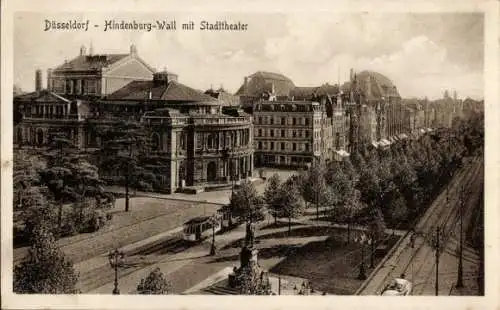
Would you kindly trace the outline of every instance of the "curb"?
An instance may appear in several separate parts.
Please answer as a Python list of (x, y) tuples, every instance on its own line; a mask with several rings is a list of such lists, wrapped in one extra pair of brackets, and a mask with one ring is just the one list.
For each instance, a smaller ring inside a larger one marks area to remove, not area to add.
[[(207, 200), (195, 200), (186, 198), (170, 197), (157, 196), (153, 194), (150, 195), (146, 193), (139, 193), (135, 195), (130, 195), (130, 198), (148, 198), (159, 199), (168, 200), (183, 201), (195, 203), (204, 203), (222, 206), (226, 205), (225, 203), (215, 202), (211, 202)], [(124, 194), (123, 192), (119, 191), (111, 190), (107, 190), (107, 192), (118, 194)]]

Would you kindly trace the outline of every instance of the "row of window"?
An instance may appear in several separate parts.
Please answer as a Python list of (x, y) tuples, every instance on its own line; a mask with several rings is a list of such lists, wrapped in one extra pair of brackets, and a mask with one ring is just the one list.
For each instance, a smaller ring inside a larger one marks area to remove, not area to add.
[(310, 147), (309, 143), (299, 143), (273, 142), (259, 141), (257, 147), (258, 150), (268, 150), (275, 151), (273, 150), (291, 151), (308, 152), (310, 151)]
[(66, 106), (56, 105), (35, 105), (31, 107), (31, 114), (34, 115), (42, 116), (57, 115), (63, 115), (68, 113)]
[(308, 104), (304, 105), (304, 104), (295, 105), (297, 104), (288, 105), (278, 104), (259, 104), (255, 107), (257, 111), (284, 111), (305, 112), (309, 112), (313, 110), (312, 106)]
[(260, 129), (260, 127), (257, 131), (256, 136), (259, 137), (272, 137), (291, 138), (289, 137), (297, 138), (295, 137), (304, 138), (309, 138), (310, 136), (310, 131), (308, 130), (288, 130), (288, 134), (287, 135), (287, 130), (283, 129), (279, 130), (280, 129)]
[[(223, 147), (225, 148), (228, 147), (234, 148), (248, 145), (250, 141), (249, 130), (237, 130), (233, 131), (224, 133), (209, 133), (204, 135), (202, 134), (197, 134), (196, 145), (197, 149), (203, 149), (204, 145), (208, 149), (217, 149)], [(206, 142), (206, 144), (203, 143)]]
[(259, 116), (256, 120), (256, 124), (269, 125), (298, 125), (309, 126), (310, 124), (310, 118), (306, 117), (284, 117), (264, 116)]
[(52, 87), (48, 88), (57, 93), (74, 94), (97, 94), (97, 90), (98, 82), (96, 79), (51, 79)]
[(288, 156), (282, 156), (264, 155), (262, 158), (264, 164), (304, 164), (312, 162), (312, 157), (308, 157)]

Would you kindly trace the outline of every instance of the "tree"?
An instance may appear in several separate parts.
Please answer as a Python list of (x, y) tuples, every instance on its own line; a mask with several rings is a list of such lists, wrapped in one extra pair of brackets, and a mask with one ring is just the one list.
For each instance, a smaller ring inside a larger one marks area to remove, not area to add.
[(385, 233), (386, 226), (384, 218), (383, 213), (380, 208), (375, 208), (370, 210), (369, 215), (368, 223), (367, 224), (369, 228), (371, 236), (372, 236), (372, 240), (376, 241), (382, 239)]
[(32, 246), (30, 247), (27, 259), (17, 266), (15, 266), (13, 275), (14, 277), (13, 286), (14, 292), (19, 293), (63, 294), (73, 294), (78, 293), (76, 286), (78, 280), (78, 276), (75, 272), (72, 264), (58, 248), (52, 234), (42, 227), (37, 230)]
[[(83, 156), (64, 132), (53, 132), (50, 137), (51, 142), (48, 150), (44, 154), (47, 160), (47, 168), (40, 173), (42, 184), (46, 185), (58, 205), (58, 227), (62, 229), (62, 222), (63, 204), (68, 202), (72, 203), (79, 201), (81, 207), (84, 197), (99, 197), (103, 195), (102, 183), (99, 177), (97, 167), (89, 163), (84, 155)], [(77, 227), (68, 227), (72, 230), (77, 230)], [(80, 209), (81, 213), (84, 211)]]
[(102, 170), (109, 174), (113, 174), (114, 171), (122, 171), (125, 181), (125, 211), (129, 211), (130, 206), (129, 195), (129, 188), (132, 184), (132, 180), (135, 180), (136, 184), (140, 182), (142, 174), (134, 174), (134, 172), (139, 170), (141, 166), (141, 161), (149, 150), (150, 140), (145, 129), (141, 124), (134, 122), (121, 121), (103, 130), (99, 134), (101, 138), (102, 145), (99, 151), (100, 162), (100, 166)]
[(142, 279), (141, 280), (137, 287), (138, 294), (156, 295), (167, 294), (171, 287), (171, 285), (159, 268), (156, 268), (152, 271), (151, 271), (147, 277)]
[(361, 201), (360, 197), (361, 195), (360, 191), (351, 186), (350, 192), (346, 193), (345, 198), (339, 206), (336, 211), (336, 221), (347, 222), (347, 243), (351, 242), (350, 241), (351, 226), (355, 223), (355, 220), (364, 209), (365, 211), (367, 207), (365, 203)]
[(14, 210), (23, 210), (27, 203), (29, 208), (29, 201), (31, 198), (25, 196), (30, 194), (32, 187), (38, 186), (40, 181), (39, 172), (42, 167), (36, 164), (40, 161), (34, 156), (31, 156), (22, 150), (15, 150), (14, 153), (13, 178), (14, 204)]
[(340, 167), (336, 169), (329, 169), (329, 170), (326, 176), (326, 179), (330, 188), (333, 193), (332, 195), (334, 198), (332, 202), (332, 207), (333, 207), (331, 211), (332, 215), (335, 213), (335, 210), (344, 205), (348, 195), (352, 193), (353, 187), (353, 180), (348, 179), (348, 175), (346, 175)]
[(30, 194), (25, 196), (25, 198), (29, 197), (30, 202), (25, 202), (26, 207), (22, 212), (22, 216), (24, 224), (23, 237), (32, 244), (36, 235), (36, 232), (43, 228), (49, 233), (55, 235), (59, 232), (59, 228), (57, 225), (58, 214), (57, 213), (48, 202), (45, 196), (43, 195), (38, 187), (34, 187), (30, 189)]
[(357, 186), (361, 194), (361, 200), (365, 203), (370, 207), (377, 206), (380, 204), (380, 196), (381, 190), (379, 177), (373, 169), (366, 169), (360, 173), (360, 177)]
[(280, 183), (281, 183), (279, 175), (276, 173), (269, 179), (264, 192), (264, 200), (266, 203), (269, 210), (271, 210), (276, 224), (277, 224), (277, 219), (280, 205), (277, 203), (279, 198), (280, 190)]
[(303, 213), (305, 205), (299, 190), (297, 186), (293, 181), (293, 179), (289, 179), (280, 186), (278, 193), (277, 198), (274, 204), (278, 209), (278, 213), (288, 218), (288, 223), (289, 235), (291, 232), (291, 219), (298, 216)]
[(234, 217), (238, 217), (249, 223), (255, 222), (262, 217), (262, 205), (263, 201), (258, 195), (254, 185), (250, 181), (246, 180), (241, 183), (239, 187), (234, 193), (231, 198), (231, 211)]
[(321, 161), (314, 164), (307, 172), (304, 177), (304, 182), (302, 185), (302, 191), (303, 197), (306, 202), (312, 203), (316, 205), (316, 211), (317, 219), (319, 219), (319, 208), (329, 206), (333, 203), (334, 195), (333, 191), (331, 189), (327, 184), (325, 179), (326, 169), (325, 164)]

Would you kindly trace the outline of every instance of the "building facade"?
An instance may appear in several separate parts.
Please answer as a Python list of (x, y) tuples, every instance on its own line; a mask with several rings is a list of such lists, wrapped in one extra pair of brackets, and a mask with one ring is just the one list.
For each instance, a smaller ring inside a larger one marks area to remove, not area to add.
[(312, 162), (316, 158), (322, 156), (327, 158), (332, 156), (327, 152), (333, 143), (331, 119), (326, 117), (326, 106), (314, 101), (263, 101), (255, 104), (254, 109), (254, 141), (256, 165), (261, 166), (282, 166), (303, 167)]

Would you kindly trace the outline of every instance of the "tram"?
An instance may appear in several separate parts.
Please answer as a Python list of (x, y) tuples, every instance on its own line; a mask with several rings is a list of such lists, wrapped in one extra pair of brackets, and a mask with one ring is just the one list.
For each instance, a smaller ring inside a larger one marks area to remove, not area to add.
[[(222, 218), (220, 213), (209, 216), (201, 216), (193, 218), (183, 224), (183, 239), (187, 241), (191, 241), (193, 242), (200, 241), (208, 237), (212, 236), (213, 232), (217, 233), (221, 230), (222, 226)], [(213, 225), (215, 225), (215, 229), (213, 229)]]

